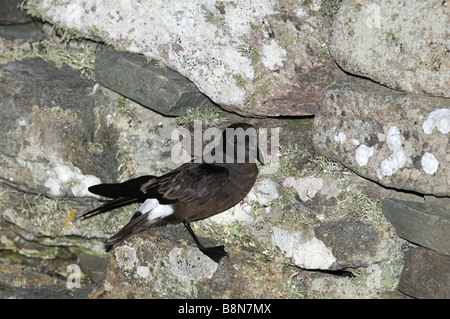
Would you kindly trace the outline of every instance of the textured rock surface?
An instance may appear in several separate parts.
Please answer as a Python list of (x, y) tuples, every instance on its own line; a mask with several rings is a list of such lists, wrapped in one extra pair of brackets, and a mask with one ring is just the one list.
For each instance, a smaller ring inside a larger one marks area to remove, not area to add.
[(414, 248), (408, 250), (405, 254), (405, 263), (399, 284), (399, 290), (406, 294), (416, 298), (431, 299), (450, 299), (450, 278), (449, 274), (450, 266), (450, 256), (438, 253), (432, 250), (424, 248)]
[(68, 289), (67, 284), (68, 270), (74, 261), (69, 259), (46, 260), (37, 258), (27, 258), (22, 255), (13, 255), (6, 251), (0, 251), (0, 299), (86, 299), (96, 288), (88, 278), (80, 278), (80, 287), (76, 289)]
[[(94, 91), (94, 82), (80, 77), (79, 73), (66, 66), (59, 70), (52, 64), (37, 58), (1, 65), (0, 99), (0, 112), (2, 120), (0, 131), (3, 137), (0, 141), (1, 177), (22, 190), (55, 196), (86, 196), (86, 185), (100, 181), (99, 177), (106, 180), (118, 177), (113, 173), (117, 162), (114, 156), (114, 145), (108, 144), (104, 139), (105, 130), (100, 130), (94, 134), (97, 126), (94, 108), (107, 102), (102, 93)], [(86, 145), (98, 145), (97, 149), (102, 149), (107, 157), (101, 158)]]
[[(258, 280), (258, 276), (247, 276), (249, 272), (256, 270), (252, 266), (254, 260), (248, 252), (241, 252), (237, 254), (229, 251), (230, 257), (225, 257), (219, 265), (200, 252), (183, 226), (156, 228), (139, 236), (134, 236), (115, 247), (109, 260), (105, 281), (106, 298), (257, 298), (263, 296), (264, 291), (256, 291), (252, 289)], [(218, 243), (204, 238), (199, 238), (205, 246), (217, 245)], [(268, 292), (274, 287), (266, 287)]]
[(383, 209), (383, 213), (395, 228), (399, 236), (409, 241), (422, 246), (427, 247), (450, 256), (450, 216), (448, 200), (442, 199), (437, 199), (434, 201), (442, 203), (425, 203), (388, 199), (384, 199), (382, 203)]
[(189, 79), (206, 95), (219, 105), (242, 114), (267, 115), (306, 115), (315, 113), (324, 90), (342, 74), (328, 55), (326, 40), (328, 36), (330, 21), (328, 17), (317, 13), (320, 7), (302, 6), (300, 2), (236, 1), (231, 2), (198, 0), (194, 1), (149, 1), (137, 2), (78, 0), (65, 2), (47, 0), (43, 1), (27, 1), (31, 12), (42, 16), (44, 20), (63, 25), (72, 30), (77, 30), (86, 37), (101, 40), (123, 50), (143, 54), (154, 59), (163, 61), (166, 65)]
[[(24, 191), (56, 197), (69, 196), (90, 196), (86, 189), (90, 185), (100, 182), (111, 182), (120, 178), (125, 178), (141, 171), (157, 173), (167, 169), (167, 164), (162, 164), (162, 159), (171, 155), (169, 144), (172, 129), (176, 126), (174, 120), (161, 117), (153, 112), (127, 102), (102, 90), (98, 90), (93, 81), (82, 78), (78, 72), (66, 66), (58, 69), (52, 64), (37, 58), (10, 63), (0, 66), (2, 73), (0, 87), (2, 98), (0, 112), (3, 123), (0, 129), (2, 136), (8, 137), (0, 140), (1, 158), (0, 176), (8, 183)], [(149, 136), (159, 136), (154, 140)]]
[[(312, 151), (312, 119), (286, 118), (244, 119), (258, 127), (269, 128), (280, 127), (279, 163), (260, 166), (260, 174), (255, 186), (246, 198), (232, 209), (209, 219), (193, 223), (193, 228), (207, 245), (224, 244), (230, 256), (216, 265), (198, 251), (182, 225), (149, 230), (131, 237), (105, 255), (102, 241), (127, 223), (137, 206), (101, 215), (79, 223), (72, 220), (73, 216), (98, 205), (98, 199), (83, 197), (81, 180), (89, 174), (102, 181), (118, 181), (144, 174), (160, 174), (179, 165), (170, 159), (173, 142), (170, 138), (176, 120), (162, 116), (110, 91), (99, 84), (80, 78), (79, 72), (68, 72), (66, 66), (59, 70), (35, 58), (0, 66), (0, 86), (6, 87), (5, 103), (0, 112), (6, 123), (2, 130), (0, 172), (0, 253), (7, 258), (6, 267), (0, 270), (2, 297), (40, 296), (37, 284), (36, 267), (19, 268), (12, 264), (14, 253), (41, 259), (62, 259), (77, 266), (104, 290), (107, 297), (152, 297), (341, 298), (366, 298), (389, 297), (395, 292), (403, 263), (403, 253), (411, 245), (398, 236), (381, 211), (381, 200), (386, 197), (421, 202), (424, 197), (414, 192), (398, 192), (393, 188), (385, 188), (352, 172), (342, 165)], [(167, 66), (197, 79), (204, 89), (219, 88), (215, 96), (233, 98), (237, 87), (244, 91), (244, 104), (232, 108), (242, 113), (297, 114), (317, 105), (336, 75), (328, 63), (326, 41), (329, 28), (326, 7), (339, 1), (217, 2), (185, 2), (180, 12), (173, 11), (178, 2), (115, 2), (110, 16), (102, 16), (110, 3), (84, 2), (83, 10), (79, 10), (81, 1), (45, 1), (28, 1), (28, 9), (34, 4), (51, 5), (55, 17), (60, 9), (61, 20), (75, 22), (69, 26), (88, 27), (80, 33), (59, 22), (56, 27), (59, 31), (49, 30), (57, 53), (70, 57), (72, 48), (84, 49), (85, 41), (55, 39), (55, 33), (67, 37), (84, 35), (107, 40), (118, 50), (144, 48), (144, 55), (155, 57), (157, 67)], [(350, 137), (345, 121), (333, 123), (335, 129), (315, 127), (315, 135), (322, 129), (329, 139), (322, 141), (329, 149), (343, 151), (349, 141), (355, 148), (350, 150), (356, 167), (369, 166), (377, 155), (377, 142), (384, 153), (378, 168), (385, 178), (401, 172), (407, 152), (414, 148), (420, 155), (412, 160), (418, 170), (439, 179), (446, 160), (440, 157), (448, 142), (448, 105), (435, 107), (440, 98), (428, 98), (396, 92), (362, 80), (351, 82), (335, 85), (325, 101), (327, 106), (334, 105), (315, 119), (362, 116), (352, 124), (358, 134)], [(41, 277), (47, 284), (38, 283), (45, 291), (41, 296), (85, 296), (92, 283), (83, 280), (81, 289), (74, 292), (63, 287), (67, 272), (59, 267), (57, 275)], [(16, 53), (33, 49), (33, 56), (49, 53), (48, 44), (14, 40), (1, 42), (2, 62), (17, 58)], [(24, 177), (24, 163), (40, 166), (33, 170), (39, 178), (33, 184), (16, 182)], [(127, 15), (136, 6), (154, 6), (154, 19), (141, 20), (144, 10)], [(21, 85), (9, 68), (26, 68), (28, 81)], [(81, 170), (79, 175), (68, 175), (66, 168), (51, 169), (60, 163)], [(101, 16), (109, 29), (96, 29), (92, 17)], [(219, 116), (228, 118), (230, 122), (243, 121), (243, 117), (222, 111)], [(93, 68), (93, 55), (78, 56)], [(105, 257), (108, 261), (107, 281), (103, 280)], [(408, 108), (414, 99), (425, 108)], [(134, 18), (143, 25), (133, 27), (129, 21)], [(182, 123), (192, 130), (191, 118)], [(267, 8), (274, 8), (280, 12), (267, 13)], [(150, 37), (151, 32), (157, 32), (158, 39)], [(246, 78), (253, 69), (254, 79)], [(376, 130), (364, 123), (375, 123)], [(409, 185), (390, 183), (400, 188)], [(161, 45), (145, 47), (149, 42)], [(221, 129), (230, 123), (220, 122)], [(408, 139), (419, 140), (417, 146)], [(435, 185), (445, 188), (439, 180)], [(93, 70), (81, 69), (92, 75)], [(51, 176), (53, 183), (46, 183)]]
[(385, 0), (374, 3), (363, 0), (343, 0), (333, 22), (333, 29), (330, 41), (330, 51), (333, 57), (340, 66), (348, 72), (366, 77), (392, 88), (410, 92), (450, 97), (450, 35), (448, 26), (450, 22), (450, 6), (448, 2), (439, 0), (427, 1), (413, 0), (405, 2), (396, 2)]
[(155, 62), (148, 63), (144, 57), (139, 55), (122, 52), (116, 52), (112, 47), (106, 47), (97, 53), (95, 63), (95, 80), (104, 86), (129, 98), (155, 111), (167, 116), (177, 116), (186, 115), (186, 108), (196, 108), (203, 110), (210, 108), (217, 108), (207, 97), (198, 91), (194, 84), (179, 74), (169, 69), (158, 67)]
[(387, 248), (396, 246), (391, 238), (380, 238), (380, 235), (372, 225), (366, 224), (358, 220), (345, 219), (335, 222), (327, 223), (311, 230), (299, 231), (288, 231), (278, 228), (274, 228), (272, 242), (288, 257), (292, 259), (292, 263), (304, 269), (339, 270), (350, 268), (356, 268), (379, 262), (386, 258)]
[[(0, 178), (3, 184), (21, 190), (19, 194), (11, 193), (9, 187), (1, 190), (1, 216), (13, 226), (5, 225), (3, 234), (6, 238), (1, 248), (17, 250), (27, 255), (49, 258), (71, 254), (70, 247), (79, 245), (103, 255), (102, 243), (97, 239), (103, 239), (119, 229), (129, 217), (126, 211), (122, 214), (115, 214), (110, 218), (91, 219), (89, 223), (70, 223), (73, 216), (98, 203), (93, 197), (81, 199), (91, 195), (86, 188), (100, 182), (110, 182), (145, 174), (158, 174), (178, 165), (170, 161), (171, 133), (175, 125), (175, 119), (165, 118), (157, 114), (96, 85), (93, 81), (80, 76), (80, 73), (66, 66), (59, 69), (53, 64), (34, 58), (1, 65), (0, 88), (0, 115), (2, 120), (0, 146)], [(19, 232), (29, 243), (23, 241), (13, 234)]]
[[(361, 175), (376, 181), (386, 186), (440, 196), (450, 196), (449, 146), (450, 99), (411, 95), (389, 89), (365, 80), (349, 77), (329, 89), (325, 97), (321, 110), (317, 115), (314, 122), (313, 142), (316, 150), (324, 156), (338, 161)], [(438, 119), (436, 112), (440, 114)]]

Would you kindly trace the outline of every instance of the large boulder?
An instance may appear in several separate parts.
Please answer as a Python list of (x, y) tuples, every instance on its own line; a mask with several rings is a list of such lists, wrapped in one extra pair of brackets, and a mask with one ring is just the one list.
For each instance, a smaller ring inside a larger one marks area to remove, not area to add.
[(392, 88), (414, 93), (450, 97), (450, 43), (449, 30), (450, 12), (448, 2), (439, 0), (427, 1), (415, 0), (398, 2), (385, 0), (375, 2), (355, 0), (343, 0), (333, 22), (333, 30), (330, 39), (330, 52), (335, 60), (345, 71), (368, 78)]
[(229, 2), (213, 2), (204, 0), (190, 1), (173, 0), (167, 1), (126, 2), (118, 1), (72, 0), (63, 2), (57, 1), (27, 1), (26, 6), (29, 12), (61, 27), (74, 30), (86, 37), (108, 43), (118, 49), (141, 54), (159, 61), (160, 65), (166, 65), (190, 80), (214, 102), (225, 108), (242, 114), (262, 116), (295, 115), (310, 115), (315, 113), (324, 91), (342, 73), (328, 55), (327, 40), (331, 20), (320, 5), (308, 6), (301, 3), (256, 1), (245, 0)]
[(313, 127), (313, 144), (317, 151), (327, 157), (340, 162), (364, 177), (374, 180), (385, 186), (439, 196), (450, 196), (449, 146), (450, 118), (450, 99), (409, 94), (387, 88), (366, 80), (352, 77), (347, 77), (328, 90), (324, 98), (321, 110), (316, 116)]

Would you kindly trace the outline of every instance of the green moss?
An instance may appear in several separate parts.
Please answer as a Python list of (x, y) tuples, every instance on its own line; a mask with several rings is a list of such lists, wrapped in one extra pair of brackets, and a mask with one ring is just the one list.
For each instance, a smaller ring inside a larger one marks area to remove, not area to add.
[(119, 98), (112, 103), (115, 104), (115, 108), (117, 112), (118, 116), (127, 118), (129, 120), (127, 121), (135, 122), (137, 121), (137, 117), (136, 113), (134, 109), (130, 107), (130, 103), (129, 105), (130, 100), (123, 96), (119, 96)]
[(32, 44), (29, 48), (23, 49), (25, 48), (0, 48), (0, 63), (3, 64), (10, 62), (27, 58), (33, 58), (38, 57), (44, 60), (55, 64), (60, 69), (64, 63), (77, 70), (82, 74), (86, 75), (89, 78), (94, 78), (95, 53), (97, 52), (97, 44), (87, 44), (83, 49), (79, 50), (72, 49), (68, 46), (60, 46), (52, 43), (44, 42), (37, 45)]
[(327, 16), (331, 18), (333, 18), (338, 10), (342, 0), (322, 0), (320, 4), (320, 7), (318, 11), (315, 11), (311, 10), (311, 8), (312, 0), (304, 0), (300, 3), (310, 12), (308, 13), (312, 16), (318, 15), (321, 16)]
[(300, 158), (303, 159), (311, 159), (312, 155), (307, 147), (304, 147), (297, 144), (292, 144), (290, 143), (286, 145), (280, 145), (279, 150), (280, 158), (278, 164), (279, 166), (277, 172), (275, 173), (275, 177), (280, 178), (284, 178), (290, 176), (299, 176), (300, 172), (296, 167), (294, 163)]
[[(245, 88), (247, 84), (247, 80), (245, 80), (240, 74), (236, 74), (234, 75), (233, 76), (233, 77), (236, 83), (236, 86), (240, 88)], [(1, 77), (1, 73), (0, 75)]]
[(39, 225), (39, 232), (52, 237), (62, 232), (62, 230), (70, 220), (70, 212), (73, 211), (73, 207), (67, 201), (54, 199), (39, 195), (23, 195), (22, 212), (28, 220), (23, 222)]
[(162, 60), (158, 60), (155, 64), (157, 68), (158, 68), (164, 71), (167, 71), (167, 67), (164, 61)]
[(387, 43), (394, 45), (398, 45), (401, 42), (399, 37), (397, 37), (397, 35), (393, 32), (391, 31), (386, 33), (386, 39)]
[(337, 209), (334, 213), (336, 217), (340, 219), (344, 217), (350, 217), (355, 218), (367, 223), (371, 224), (380, 232), (384, 232), (390, 228), (390, 224), (387, 219), (383, 215), (380, 202), (372, 200), (365, 195), (351, 191), (346, 192), (342, 192), (343, 198), (338, 205)]
[(207, 109), (205, 110), (197, 108), (187, 108), (185, 116), (180, 116), (176, 118), (176, 122), (177, 126), (181, 126), (194, 121), (195, 120), (199, 120), (209, 124), (219, 124), (228, 121), (226, 118), (222, 118), (218, 112), (212, 109)]

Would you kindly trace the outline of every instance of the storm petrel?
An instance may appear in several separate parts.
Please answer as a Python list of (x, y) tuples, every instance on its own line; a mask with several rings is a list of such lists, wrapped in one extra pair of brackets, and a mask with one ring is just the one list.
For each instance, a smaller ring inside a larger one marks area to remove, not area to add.
[[(212, 163), (204, 160), (200, 163), (189, 162), (161, 176), (142, 176), (121, 183), (93, 185), (87, 189), (92, 193), (112, 199), (98, 207), (85, 213), (78, 218), (82, 220), (107, 211), (133, 203), (139, 202), (143, 203), (124, 227), (114, 235), (105, 241), (105, 246), (108, 250), (115, 244), (132, 235), (152, 227), (173, 223), (182, 222), (201, 251), (215, 261), (219, 262), (221, 258), (227, 255), (223, 245), (215, 247), (204, 247), (190, 227), (190, 222), (200, 220), (222, 212), (232, 207), (241, 201), (248, 193), (254, 185), (258, 172), (256, 161), (264, 162), (263, 156), (256, 144), (252, 145), (248, 128), (256, 132), (252, 125), (244, 123), (234, 123), (224, 130), (221, 136), (219, 145), (216, 149), (220, 154), (213, 157), (222, 159)], [(238, 132), (245, 132), (244, 138), (240, 138)]]

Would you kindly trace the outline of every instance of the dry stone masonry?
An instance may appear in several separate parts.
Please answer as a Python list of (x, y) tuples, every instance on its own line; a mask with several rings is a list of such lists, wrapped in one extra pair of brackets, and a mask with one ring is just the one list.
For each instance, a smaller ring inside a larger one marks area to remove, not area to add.
[[(0, 247), (0, 297), (137, 298), (450, 298), (449, 286), (450, 227), (450, 35), (450, 1), (285, 0), (183, 1), (8, 0), (0, 12)], [(99, 204), (102, 199), (88, 193), (87, 187), (97, 183), (120, 181), (146, 174), (161, 174), (179, 165), (171, 160), (172, 132), (180, 125), (193, 130), (193, 119), (204, 119), (204, 128), (217, 125), (222, 129), (230, 122), (246, 121), (257, 127), (280, 127), (278, 161), (261, 166), (259, 178), (246, 198), (229, 211), (191, 225), (207, 246), (224, 244), (229, 256), (217, 264), (200, 253), (182, 226), (161, 227), (130, 237), (106, 253), (102, 242), (127, 222), (137, 206), (102, 215), (79, 223), (73, 217)], [(82, 271), (81, 288), (69, 288), (64, 283), (71, 278), (70, 269)]]

